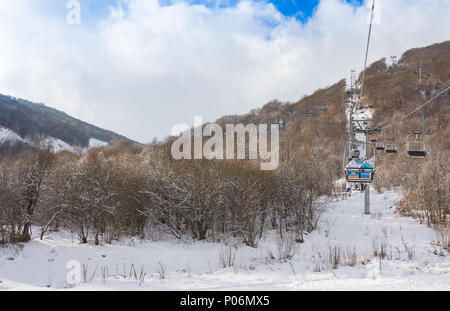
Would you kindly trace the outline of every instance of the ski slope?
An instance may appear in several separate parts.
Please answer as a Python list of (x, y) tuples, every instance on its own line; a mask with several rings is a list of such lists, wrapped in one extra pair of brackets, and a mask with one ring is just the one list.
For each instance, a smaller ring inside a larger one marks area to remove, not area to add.
[[(34, 239), (25, 245), (0, 248), (0, 290), (239, 290), (450, 290), (450, 255), (435, 245), (439, 237), (434, 230), (418, 223), (414, 219), (398, 216), (395, 212), (395, 204), (401, 197), (400, 193), (392, 191), (379, 194), (371, 191), (371, 215), (363, 215), (363, 193), (353, 193), (350, 198), (331, 201), (317, 229), (301, 244), (295, 244), (294, 256), (289, 260), (279, 260), (276, 233), (272, 233), (265, 238), (256, 249), (230, 241), (229, 246), (222, 243), (164, 241), (154, 242), (135, 239), (125, 239), (112, 245), (99, 246), (79, 244), (76, 237), (67, 232), (51, 233), (41, 242), (38, 237), (39, 231), (35, 228)], [(85, 267), (86, 280), (81, 276), (81, 283), (71, 286), (66, 283), (67, 274), (73, 270), (67, 268), (67, 263), (74, 260)], [(340, 250), (342, 257), (355, 258), (353, 266), (346, 264), (344, 258), (336, 268), (329, 261), (330, 250)], [(373, 254), (375, 249), (379, 250), (382, 244), (385, 249), (386, 256), (383, 260)], [(145, 278), (139, 278), (140, 271), (145, 271)], [(134, 277), (133, 268), (138, 276)]]
[[(362, 108), (364, 109), (357, 109), (354, 113), (354, 119), (357, 120), (368, 120), (372, 118), (373, 112), (371, 109), (367, 108)], [(366, 154), (366, 146), (365, 141), (366, 143), (366, 138), (364, 133), (357, 133), (355, 134), (355, 138), (359, 143), (358, 148), (363, 156), (367, 155)], [(360, 122), (361, 127), (362, 126), (366, 126), (364, 124)], [(370, 125), (372, 124), (367, 124)]]

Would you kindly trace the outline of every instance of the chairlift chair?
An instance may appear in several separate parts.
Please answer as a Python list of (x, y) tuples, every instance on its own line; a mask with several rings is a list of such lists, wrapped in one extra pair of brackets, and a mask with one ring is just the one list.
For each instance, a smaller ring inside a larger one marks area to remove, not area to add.
[(374, 177), (375, 171), (371, 168), (366, 168), (364, 169), (360, 168), (356, 168), (354, 169), (347, 169), (346, 172), (346, 179), (348, 182), (365, 183), (372, 183)]
[(414, 158), (422, 158), (426, 157), (427, 154), (424, 142), (420, 140), (420, 134), (415, 134), (415, 137), (413, 141), (411, 138), (413, 135), (408, 135), (406, 146), (408, 156)]
[(362, 183), (372, 183), (376, 170), (376, 161), (375, 148), (373, 145), (369, 145), (373, 148), (374, 160), (361, 159), (357, 159), (351, 158), (349, 163), (346, 163), (345, 159), (348, 159), (347, 152), (349, 151), (351, 144), (350, 144), (345, 148), (344, 157), (344, 162), (343, 164), (345, 176), (347, 182)]
[[(416, 158), (422, 158), (426, 157), (427, 153), (424, 143), (420, 137), (421, 137), (424, 130), (424, 114), (422, 110), (421, 117), (421, 130), (417, 131), (415, 131), (411, 134), (407, 136), (406, 144), (406, 148), (407, 154), (409, 157)], [(414, 136), (414, 139), (410, 138)]]
[(385, 148), (385, 153), (390, 154), (396, 154), (398, 153), (398, 149), (396, 144), (392, 143), (391, 144), (387, 144)]
[(354, 159), (358, 159), (360, 156), (360, 151), (356, 149), (352, 151), (352, 157), (350, 158)]
[(385, 149), (385, 145), (383, 141), (384, 140), (377, 140), (376, 145), (376, 150), (379, 150), (384, 151)]
[(396, 131), (394, 127), (393, 131), (393, 135), (389, 140), (389, 144), (386, 144), (385, 149), (385, 153), (390, 154), (397, 154), (398, 152), (397, 144), (395, 143)]

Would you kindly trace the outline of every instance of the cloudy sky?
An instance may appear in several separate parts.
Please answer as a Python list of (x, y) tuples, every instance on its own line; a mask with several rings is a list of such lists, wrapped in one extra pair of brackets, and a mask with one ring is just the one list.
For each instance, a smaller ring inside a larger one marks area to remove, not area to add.
[[(279, 0), (275, 1), (247, 0), (81, 0), (81, 25), (67, 23), (68, 0), (0, 0), (0, 93), (27, 99), (57, 108), (83, 120), (114, 131), (141, 142), (149, 142), (156, 136), (163, 139), (176, 123), (192, 124), (194, 115), (201, 115), (206, 122), (226, 114), (245, 113), (273, 99), (295, 101), (319, 88), (327, 86), (349, 75), (351, 69), (361, 70), (368, 27), (367, 18), (369, 9), (364, 1), (348, 0)], [(428, 45), (450, 39), (450, 0), (377, 0), (379, 7), (368, 61), (400, 54), (410, 48)]]

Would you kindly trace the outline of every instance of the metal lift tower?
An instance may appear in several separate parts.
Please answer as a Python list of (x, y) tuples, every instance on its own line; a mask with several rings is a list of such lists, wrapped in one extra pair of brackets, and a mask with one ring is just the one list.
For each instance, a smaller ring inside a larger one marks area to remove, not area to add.
[[(370, 143), (369, 136), (380, 133), (381, 131), (381, 125), (380, 127), (381, 121), (379, 120), (369, 120), (363, 119), (365, 120), (352, 120), (353, 125), (354, 123), (358, 124), (353, 126), (353, 132), (358, 133), (365, 133), (365, 156), (368, 160), (370, 157)], [(368, 185), (365, 190), (364, 213), (368, 215), (370, 212), (370, 185)]]

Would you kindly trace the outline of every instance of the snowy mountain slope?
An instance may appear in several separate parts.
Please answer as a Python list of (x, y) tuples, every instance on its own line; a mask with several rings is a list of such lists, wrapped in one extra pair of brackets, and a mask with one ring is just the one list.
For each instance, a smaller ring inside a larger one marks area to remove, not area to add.
[(59, 145), (54, 149), (68, 149), (67, 145), (71, 147), (75, 146), (79, 146), (83, 148), (88, 148), (92, 139), (97, 141), (109, 143), (109, 142), (122, 140), (129, 141), (126, 137), (117, 134), (100, 128), (72, 117), (63, 112), (50, 107), (14, 97), (0, 94), (0, 128), (7, 129), (12, 132), (17, 133), (18, 137), (25, 139), (35, 137), (49, 137), (54, 138), (55, 145)]
[[(31, 147), (34, 143), (32, 139), (28, 137), (27, 138), (23, 138), (15, 132), (11, 130), (6, 128), (0, 127), (0, 144), (5, 143), (17, 143), (17, 142), (25, 144)], [(64, 150), (70, 151), (74, 151), (74, 147), (62, 140), (54, 137), (47, 137), (45, 140), (46, 143), (50, 143), (52, 145), (54, 152), (58, 152)], [(87, 148), (83, 148), (86, 150), (90, 148), (99, 147), (107, 145), (109, 143), (93, 138), (89, 139), (89, 144)]]
[[(275, 232), (270, 235), (255, 249), (241, 245), (234, 247), (218, 243), (152, 242), (128, 239), (116, 244), (103, 246), (79, 245), (75, 236), (65, 233), (51, 233), (42, 242), (38, 238), (38, 230), (34, 233), (35, 239), (21, 247), (16, 246), (0, 249), (0, 289), (12, 290), (57, 289), (69, 288), (78, 290), (314, 290), (450, 290), (450, 254), (434, 245), (439, 238), (433, 229), (421, 225), (412, 219), (398, 216), (394, 212), (394, 205), (401, 197), (398, 192), (387, 192), (382, 194), (372, 193), (371, 215), (363, 215), (363, 193), (355, 193), (347, 199), (331, 202), (320, 224), (320, 228), (307, 237), (305, 243), (297, 244), (293, 258), (289, 260), (277, 260), (279, 249)], [(67, 286), (66, 277), (70, 269), (65, 268), (70, 260), (76, 260), (85, 269), (87, 281), (73, 287)], [(329, 259), (330, 253), (338, 252), (341, 263), (334, 267)], [(141, 282), (134, 277), (133, 268), (138, 276), (142, 270), (146, 272), (145, 280)], [(383, 246), (385, 254), (384, 260), (373, 252), (379, 252)]]
[(89, 148), (101, 147), (106, 145), (109, 143), (93, 138), (92, 137), (89, 141)]
[(20, 141), (25, 142), (25, 140), (16, 133), (6, 128), (0, 127), (0, 143), (8, 141)]
[(57, 152), (64, 150), (73, 151), (73, 147), (61, 140), (56, 138), (51, 137), (46, 139), (46, 142), (51, 143), (54, 151)]

